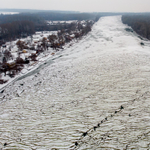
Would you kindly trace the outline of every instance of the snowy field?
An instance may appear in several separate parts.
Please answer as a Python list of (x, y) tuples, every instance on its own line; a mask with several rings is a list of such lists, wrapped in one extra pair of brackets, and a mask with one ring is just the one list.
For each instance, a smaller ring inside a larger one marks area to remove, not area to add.
[(10, 15), (19, 14), (19, 12), (0, 12), (0, 16), (1, 14), (6, 15)]
[(91, 32), (85, 37), (77, 43), (61, 52), (47, 62), (47, 67), (43, 67), (29, 76), (21, 80), (21, 79), (7, 86), (0, 94), (1, 101), (0, 106), (0, 148), (5, 149), (15, 149), (26, 150), (35, 149), (39, 150), (58, 149), (110, 149), (150, 149), (150, 61), (150, 43), (144, 40), (145, 46), (140, 46), (140, 40), (135, 33), (128, 32), (124, 29), (128, 27), (121, 22), (121, 16), (114, 17), (103, 17), (94, 25)]
[(60, 23), (60, 24), (64, 24), (67, 23), (65, 24), (69, 23), (68, 24), (79, 21), (77, 20), (71, 20), (69, 21), (48, 21), (46, 22), (50, 25), (54, 25)]

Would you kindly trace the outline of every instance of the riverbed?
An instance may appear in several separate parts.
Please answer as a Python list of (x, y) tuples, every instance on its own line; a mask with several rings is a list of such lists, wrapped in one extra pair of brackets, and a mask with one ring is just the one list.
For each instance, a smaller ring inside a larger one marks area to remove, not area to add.
[(121, 16), (110, 17), (102, 17), (93, 27), (91, 32), (81, 40), (76, 43), (71, 47), (66, 49), (51, 63), (45, 67), (43, 67), (35, 73), (11, 84), (0, 94), (3, 99), (0, 104), (0, 148), (5, 149), (30, 149), (45, 150), (54, 148), (57, 149), (130, 149), (150, 149), (150, 99), (150, 51), (149, 42), (145, 41), (145, 46), (140, 45), (141, 39), (134, 33), (124, 30), (129, 27), (121, 23)]

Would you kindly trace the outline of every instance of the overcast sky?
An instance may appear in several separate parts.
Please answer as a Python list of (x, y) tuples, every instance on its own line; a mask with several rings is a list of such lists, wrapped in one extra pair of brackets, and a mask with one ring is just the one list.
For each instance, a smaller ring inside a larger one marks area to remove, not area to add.
[(73, 11), (92, 12), (150, 12), (150, 0), (0, 0), (0, 8), (16, 8), (31, 9), (58, 10), (69, 10)]

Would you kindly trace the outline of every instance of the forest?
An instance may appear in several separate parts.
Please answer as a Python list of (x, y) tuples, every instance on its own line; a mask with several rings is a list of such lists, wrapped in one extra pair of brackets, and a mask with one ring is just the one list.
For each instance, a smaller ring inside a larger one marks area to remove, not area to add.
[(61, 20), (65, 21), (70, 20), (98, 20), (99, 18), (96, 14), (80, 13), (67, 13), (49, 12), (39, 12), (37, 13), (23, 13), (12, 15), (0, 15), (0, 46), (2, 46), (5, 42), (15, 40), (19, 38), (25, 37), (29, 36), (33, 34), (37, 31), (54, 31), (71, 28), (72, 25), (70, 24), (64, 23), (66, 24), (59, 24), (51, 25), (46, 22), (49, 20), (53, 21), (57, 20), (61, 21)]
[(122, 21), (123, 23), (128, 25), (131, 26), (134, 31), (141, 36), (150, 40), (150, 13), (142, 13), (140, 14), (124, 15), (122, 17)]
[[(78, 20), (78, 21), (85, 20), (92, 20), (97, 21), (100, 17), (104, 16), (115, 15), (122, 15), (122, 13), (109, 13), (105, 12), (97, 13), (86, 13), (62, 11), (49, 11), (31, 10), (10, 10), (12, 11), (16, 11), (20, 12), (19, 14), (9, 15), (5, 15), (1, 14), (0, 17), (0, 46), (2, 46), (5, 42), (15, 40), (19, 38), (23, 38), (29, 36), (33, 34), (37, 31), (55, 31), (59, 30), (66, 29), (70, 28), (70, 24), (64, 23), (66, 24), (57, 24), (53, 25), (47, 24), (47, 21), (59, 21)], [(9, 10), (4, 10), (7, 11)]]

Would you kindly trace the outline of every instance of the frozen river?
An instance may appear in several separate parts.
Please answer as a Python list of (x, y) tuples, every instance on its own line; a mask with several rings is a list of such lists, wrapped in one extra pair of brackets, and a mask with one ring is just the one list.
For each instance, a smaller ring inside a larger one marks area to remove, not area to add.
[(128, 32), (124, 29), (128, 27), (121, 22), (121, 16), (105, 17), (100, 19), (93, 27), (91, 32), (85, 37), (71, 47), (66, 49), (59, 55), (57, 59), (53, 59), (54, 63), (42, 69), (40, 72), (25, 78), (9, 85), (5, 90), (1, 92), (0, 115), (0, 148), (5, 149), (15, 149), (26, 150), (35, 149), (39, 150), (58, 149), (120, 149), (150, 149), (150, 45), (148, 41), (144, 41), (145, 46), (140, 46), (140, 40), (135, 33)]

